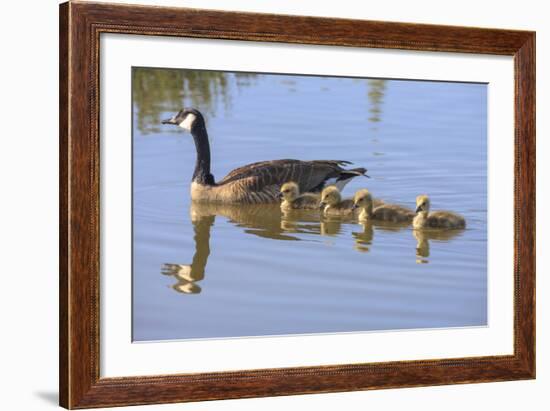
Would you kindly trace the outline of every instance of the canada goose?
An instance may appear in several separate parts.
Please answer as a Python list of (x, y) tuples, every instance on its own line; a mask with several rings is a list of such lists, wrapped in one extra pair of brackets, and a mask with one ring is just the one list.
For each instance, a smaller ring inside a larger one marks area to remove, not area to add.
[(429, 212), (430, 206), (430, 201), (428, 195), (419, 195), (416, 199), (416, 215), (413, 221), (413, 228), (417, 229), (428, 228), (444, 228), (448, 229), (465, 228), (466, 223), (464, 217), (455, 213), (444, 211)]
[(300, 194), (299, 187), (295, 182), (287, 182), (281, 186), (280, 193), (282, 200), (280, 208), (283, 212), (300, 209), (318, 209), (319, 199), (319, 195), (311, 193)]
[(366, 188), (361, 190), (357, 191), (354, 197), (354, 208), (361, 209), (358, 218), (361, 221), (367, 221), (371, 220), (382, 221), (397, 223), (410, 223), (414, 216), (413, 211), (405, 207), (393, 204), (389, 204), (380, 202), (377, 203), (372, 197), (371, 193)]
[(354, 216), (353, 199), (348, 199), (342, 200), (341, 195), (339, 190), (334, 184), (323, 189), (321, 196), (321, 202), (319, 203), (319, 207), (325, 215)]
[(352, 164), (348, 161), (334, 160), (322, 160), (304, 161), (289, 159), (257, 162), (235, 169), (220, 181), (216, 183), (210, 169), (210, 147), (204, 118), (198, 110), (191, 108), (181, 110), (171, 118), (163, 121), (162, 124), (170, 124), (178, 126), (191, 133), (195, 142), (197, 157), (191, 185), (191, 198), (198, 201), (232, 203), (244, 203), (253, 204), (278, 202), (278, 196), (281, 184), (291, 181), (298, 183), (301, 193), (312, 192), (320, 192), (327, 184), (335, 184), (342, 189), (352, 178), (359, 176), (365, 176), (366, 168), (357, 168), (347, 170), (341, 167)]

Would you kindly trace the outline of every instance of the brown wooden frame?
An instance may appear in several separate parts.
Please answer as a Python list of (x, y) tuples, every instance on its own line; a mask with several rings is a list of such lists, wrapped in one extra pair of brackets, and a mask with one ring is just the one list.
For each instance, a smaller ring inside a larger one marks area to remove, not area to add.
[[(191, 9), (71, 2), (60, 5), (60, 347), (60, 405), (69, 408), (84, 408), (329, 392), (527, 379), (535, 378), (535, 32), (322, 18), (211, 11)], [(112, 33), (259, 41), (431, 51), (493, 54), (513, 56), (515, 67), (515, 135), (514, 342), (514, 355), (450, 359), (357, 364), (194, 374), (114, 378), (99, 378), (99, 229), (99, 50), (101, 33)]]

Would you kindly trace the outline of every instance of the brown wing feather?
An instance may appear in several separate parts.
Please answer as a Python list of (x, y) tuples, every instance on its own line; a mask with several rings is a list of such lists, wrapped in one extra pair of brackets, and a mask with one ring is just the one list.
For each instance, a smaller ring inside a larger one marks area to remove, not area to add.
[(235, 202), (243, 202), (255, 204), (265, 202), (276, 202), (280, 187), (284, 182), (293, 181), (299, 185), (301, 192), (307, 192), (322, 184), (326, 179), (336, 177), (345, 170), (340, 165), (346, 165), (350, 162), (333, 160), (326, 160), (304, 161), (288, 159), (258, 162), (233, 170), (216, 185), (222, 190), (226, 189), (231, 191)]
[(343, 171), (342, 166), (350, 164), (346, 161), (332, 160), (324, 160), (304, 161), (292, 159), (277, 160), (265, 161), (254, 163), (235, 169), (218, 182), (219, 186), (233, 181), (249, 177), (261, 173), (266, 173), (282, 178), (290, 178), (304, 173), (312, 175), (308, 179), (318, 180), (321, 174), (322, 178), (335, 177)]

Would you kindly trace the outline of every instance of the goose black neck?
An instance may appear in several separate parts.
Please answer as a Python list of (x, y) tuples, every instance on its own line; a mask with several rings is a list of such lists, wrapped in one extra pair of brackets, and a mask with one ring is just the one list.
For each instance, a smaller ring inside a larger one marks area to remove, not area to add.
[(192, 135), (195, 143), (197, 156), (196, 159), (195, 169), (193, 175), (192, 181), (200, 184), (209, 185), (214, 185), (214, 178), (210, 172), (210, 164), (211, 160), (210, 155), (210, 149), (207, 131), (203, 121), (197, 121), (191, 130)]

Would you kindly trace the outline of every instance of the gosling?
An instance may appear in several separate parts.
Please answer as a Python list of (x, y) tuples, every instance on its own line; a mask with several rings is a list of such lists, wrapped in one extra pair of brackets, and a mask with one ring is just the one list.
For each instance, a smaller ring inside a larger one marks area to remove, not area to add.
[(430, 206), (430, 201), (428, 195), (419, 195), (416, 199), (416, 215), (413, 220), (413, 229), (434, 228), (456, 229), (465, 228), (466, 224), (464, 217), (455, 213), (444, 211), (429, 212)]
[(286, 212), (292, 210), (303, 209), (314, 210), (318, 209), (319, 199), (318, 195), (311, 193), (300, 194), (299, 186), (294, 182), (288, 182), (283, 184), (280, 190), (280, 197), (282, 200), (280, 207), (281, 207), (281, 211)]
[(325, 215), (342, 216), (353, 216), (355, 211), (353, 206), (354, 204), (352, 199), (348, 199), (342, 200), (342, 198), (339, 190), (336, 186), (332, 185), (323, 189), (321, 196), (321, 201), (318, 206), (322, 211)]
[(356, 192), (353, 200), (355, 209), (359, 209), (361, 210), (358, 217), (359, 221), (364, 222), (373, 220), (397, 223), (409, 223), (413, 220), (414, 214), (412, 210), (402, 206), (393, 204), (389, 204), (374, 200), (368, 189), (363, 189)]

